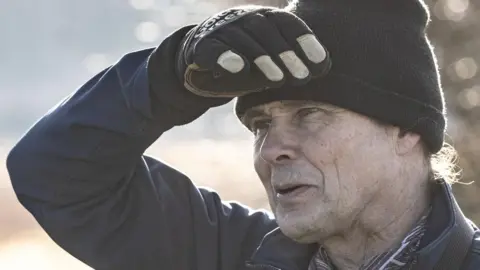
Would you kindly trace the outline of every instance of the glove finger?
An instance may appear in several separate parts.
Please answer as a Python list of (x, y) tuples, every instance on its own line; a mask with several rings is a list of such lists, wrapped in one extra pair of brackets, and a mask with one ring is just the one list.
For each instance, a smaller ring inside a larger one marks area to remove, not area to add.
[[(209, 97), (234, 97), (232, 91), (236, 91), (231, 85), (225, 84), (228, 80), (232, 81), (236, 78), (242, 77), (240, 75), (249, 73), (248, 61), (245, 57), (217, 39), (207, 37), (200, 40), (196, 45), (192, 57), (192, 63), (186, 67), (184, 78), (186, 88), (197, 95)], [(235, 77), (230, 75), (236, 74)], [(243, 87), (239, 89), (245, 90)]]
[[(253, 59), (255, 54), (249, 54), (248, 58), (212, 35), (199, 41), (195, 47), (192, 57), (192, 64), (187, 66), (184, 77), (185, 84), (184, 85), (188, 90), (198, 95), (206, 97), (225, 97), (230, 98), (261, 90), (271, 86), (279, 82), (272, 82), (267, 79), (262, 72), (256, 70), (252, 71), (248, 59)], [(262, 50), (257, 49), (259, 54), (265, 54)]]
[(248, 61), (245, 57), (222, 42), (213, 38), (204, 38), (196, 45), (193, 57), (194, 63), (199, 70), (208, 70), (221, 73), (225, 71), (229, 72), (233, 74), (243, 71), (248, 71), (249, 68)]
[(241, 29), (235, 26), (230, 25), (217, 31), (213, 36), (232, 47), (234, 50), (240, 52), (253, 64), (250, 71), (252, 74), (256, 72), (261, 72), (266, 80), (263, 80), (263, 87), (277, 87), (283, 84), (285, 80), (285, 76), (282, 70), (273, 60), (262, 46), (256, 41)]
[(322, 75), (328, 71), (331, 65), (328, 52), (325, 48), (319, 41), (306, 23), (296, 16), (290, 13), (283, 11), (273, 11), (271, 12), (266, 12), (264, 17), (266, 17), (275, 24), (284, 38), (295, 50), (299, 56), (303, 59), (305, 64), (309, 67), (313, 77), (317, 77)]
[(283, 69), (287, 71), (288, 81), (294, 84), (302, 84), (306, 82), (310, 79), (310, 73), (307, 67), (303, 62), (296, 54), (292, 48), (287, 42), (274, 24), (261, 14), (257, 13), (248, 15), (248, 17), (243, 20), (242, 28), (260, 44), (273, 58)]

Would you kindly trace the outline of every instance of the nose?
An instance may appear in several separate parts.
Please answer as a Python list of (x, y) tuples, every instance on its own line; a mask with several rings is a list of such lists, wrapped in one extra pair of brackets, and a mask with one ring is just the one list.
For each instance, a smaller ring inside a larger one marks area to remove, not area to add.
[(275, 127), (271, 127), (266, 135), (262, 144), (259, 150), (260, 157), (268, 163), (273, 164), (287, 164), (298, 158), (299, 152), (299, 141), (292, 132), (285, 131)]

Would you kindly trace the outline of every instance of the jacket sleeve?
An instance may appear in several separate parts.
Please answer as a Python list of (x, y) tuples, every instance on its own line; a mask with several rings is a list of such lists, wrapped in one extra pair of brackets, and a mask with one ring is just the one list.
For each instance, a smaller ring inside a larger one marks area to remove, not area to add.
[[(190, 97), (186, 94), (174, 96), (181, 88), (170, 65), (173, 60), (170, 47), (176, 47), (183, 34), (179, 31), (168, 38), (155, 50), (144, 50), (126, 55), (114, 65), (94, 77), (41, 118), (21, 139), (10, 152), (6, 162), (13, 186), (19, 200), (57, 244), (77, 258), (95, 269), (164, 269), (168, 270), (189, 269), (235, 269), (241, 257), (252, 251), (265, 232), (272, 228), (274, 222), (261, 212), (254, 213), (240, 205), (222, 203), (215, 193), (197, 188), (185, 176), (158, 162), (143, 156), (144, 151), (164, 132), (176, 125), (189, 122), (207, 110), (210, 104), (182, 110), (176, 102), (195, 103), (197, 97)], [(157, 70), (153, 79), (148, 66), (151, 61), (163, 61), (165, 68)]]

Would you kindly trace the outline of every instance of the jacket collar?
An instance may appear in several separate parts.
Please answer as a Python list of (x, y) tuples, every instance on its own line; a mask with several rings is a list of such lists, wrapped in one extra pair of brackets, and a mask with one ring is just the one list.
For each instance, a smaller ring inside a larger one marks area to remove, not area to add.
[(446, 252), (447, 245), (451, 240), (456, 225), (460, 219), (465, 219), (465, 218), (455, 199), (450, 185), (442, 181), (439, 183), (433, 185), (432, 211), (427, 222), (427, 230), (421, 242), (420, 249), (417, 253), (417, 263), (414, 269), (432, 269)]
[[(414, 269), (432, 269), (444, 253), (447, 245), (452, 235), (452, 232), (457, 220), (463, 217), (454, 198), (450, 185), (443, 182), (438, 184), (433, 184), (432, 210), (427, 222), (427, 231), (422, 240), (420, 249), (417, 253), (417, 263)], [(257, 249), (246, 265), (267, 269), (278, 270), (304, 270), (308, 268), (314, 255), (318, 252), (319, 246), (316, 244), (300, 244), (288, 238), (277, 228), (265, 236)], [(453, 210), (458, 208), (458, 212)]]
[(308, 269), (311, 260), (320, 247), (316, 244), (300, 244), (290, 239), (281, 232), (279, 228), (276, 228), (264, 237), (260, 245), (255, 252), (250, 261), (246, 264), (251, 267), (275, 270), (304, 270)]

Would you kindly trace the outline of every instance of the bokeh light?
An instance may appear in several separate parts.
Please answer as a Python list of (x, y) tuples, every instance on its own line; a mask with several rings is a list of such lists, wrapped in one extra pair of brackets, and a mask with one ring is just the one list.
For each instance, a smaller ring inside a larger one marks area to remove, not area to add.
[(447, 9), (454, 13), (464, 13), (468, 10), (469, 6), (469, 0), (447, 0), (445, 7)]
[(469, 110), (475, 107), (480, 106), (480, 86), (476, 86), (474, 87), (465, 89), (461, 91), (458, 95), (458, 101), (460, 106), (467, 110)]
[(470, 57), (466, 57), (468, 58), (463, 58), (455, 62), (454, 66), (457, 76), (462, 79), (470, 79), (474, 77), (477, 73), (477, 69), (478, 69), (477, 65), (474, 59)]
[(141, 22), (135, 29), (135, 37), (140, 41), (144, 43), (152, 43), (158, 40), (160, 36), (161, 32), (161, 28), (160, 27), (157, 23), (153, 22)]

